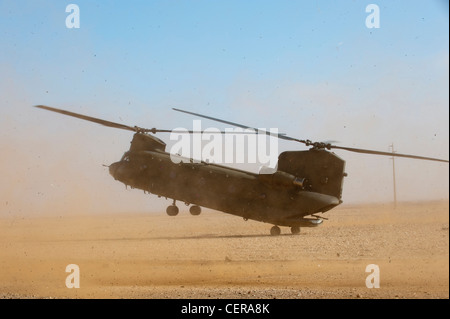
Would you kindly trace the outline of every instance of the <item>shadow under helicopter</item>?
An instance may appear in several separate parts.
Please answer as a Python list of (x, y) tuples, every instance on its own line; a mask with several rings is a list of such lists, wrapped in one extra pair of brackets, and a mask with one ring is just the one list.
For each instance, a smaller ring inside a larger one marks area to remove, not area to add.
[[(211, 239), (221, 239), (244, 238), (274, 238), (274, 236), (267, 234), (260, 234), (238, 235), (224, 235), (204, 234), (199, 235), (187, 236), (176, 236), (172, 237), (168, 236), (146, 237), (128, 238), (106, 238), (84, 239), (61, 240), (61, 242), (73, 242), (102, 241), (147, 241), (170, 240), (188, 240)], [(275, 237), (292, 237), (299, 236), (302, 234), (291, 234), (287, 233), (285, 234), (281, 234)]]

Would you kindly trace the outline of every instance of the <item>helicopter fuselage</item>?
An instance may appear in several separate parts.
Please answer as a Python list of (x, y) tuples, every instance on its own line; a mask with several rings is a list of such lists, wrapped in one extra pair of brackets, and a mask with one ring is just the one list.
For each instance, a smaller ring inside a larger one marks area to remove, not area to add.
[(257, 174), (211, 163), (190, 161), (175, 163), (164, 149), (165, 145), (162, 141), (152, 136), (141, 134), (135, 134), (129, 151), (125, 153), (121, 160), (110, 165), (110, 174), (116, 179), (127, 185), (164, 197), (187, 203), (209, 208), (249, 219), (265, 222), (281, 226), (313, 227), (319, 225), (322, 220), (315, 218), (305, 218), (305, 216), (326, 211), (340, 204), (340, 196), (332, 195), (314, 191), (309, 179), (278, 170), (271, 174)]

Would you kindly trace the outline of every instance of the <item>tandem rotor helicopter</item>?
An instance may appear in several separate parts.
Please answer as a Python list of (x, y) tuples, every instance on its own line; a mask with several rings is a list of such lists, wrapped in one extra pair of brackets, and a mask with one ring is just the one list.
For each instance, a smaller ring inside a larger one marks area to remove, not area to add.
[[(120, 161), (114, 163), (109, 166), (109, 173), (117, 180), (129, 186), (163, 197), (173, 199), (172, 205), (168, 206), (166, 211), (169, 216), (176, 216), (179, 211), (175, 201), (183, 202), (191, 206), (189, 210), (192, 215), (200, 215), (202, 206), (241, 217), (271, 224), (270, 234), (275, 236), (281, 233), (280, 226), (290, 227), (292, 234), (298, 234), (301, 227), (315, 227), (321, 224), (325, 218), (316, 214), (326, 212), (342, 203), (342, 191), (345, 174), (345, 162), (330, 150), (337, 149), (366, 154), (390, 156), (444, 162), (448, 164), (448, 160), (419, 156), (339, 146), (328, 143), (310, 141), (264, 131), (264, 133), (285, 140), (302, 143), (312, 148), (302, 151), (284, 151), (279, 156), (276, 171), (270, 174), (257, 174), (212, 163), (190, 161), (178, 163), (172, 161), (164, 142), (151, 134), (172, 132), (172, 130), (150, 129), (129, 126), (42, 105), (36, 105), (35, 107), (93, 122), (109, 127), (135, 132), (129, 150), (125, 152)], [(247, 126), (183, 110), (173, 109), (177, 111), (242, 128), (253, 129)], [(197, 132), (187, 131), (192, 134)]]

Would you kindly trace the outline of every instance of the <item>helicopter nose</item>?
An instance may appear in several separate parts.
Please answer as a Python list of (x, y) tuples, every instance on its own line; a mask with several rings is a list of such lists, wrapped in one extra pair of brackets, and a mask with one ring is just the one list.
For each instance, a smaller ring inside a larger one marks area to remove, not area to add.
[(120, 163), (118, 162), (114, 163), (112, 163), (109, 167), (109, 171), (110, 175), (113, 175), (111, 176), (116, 177), (116, 174), (118, 167), (119, 169)]

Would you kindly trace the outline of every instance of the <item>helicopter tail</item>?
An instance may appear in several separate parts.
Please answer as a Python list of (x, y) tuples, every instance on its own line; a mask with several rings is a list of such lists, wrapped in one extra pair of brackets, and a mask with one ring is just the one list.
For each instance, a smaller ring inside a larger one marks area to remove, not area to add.
[(304, 186), (304, 190), (332, 196), (340, 200), (342, 196), (343, 179), (346, 175), (345, 170), (345, 161), (334, 154), (325, 150), (311, 149), (307, 151), (291, 151), (280, 153), (278, 160), (278, 170), (291, 174), (299, 178), (304, 178), (307, 182)]

